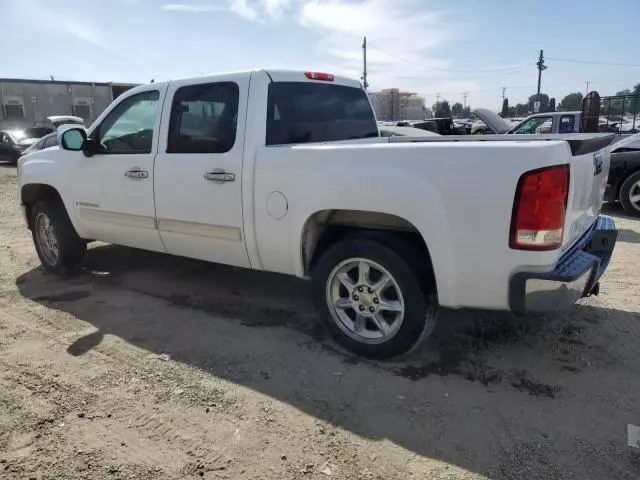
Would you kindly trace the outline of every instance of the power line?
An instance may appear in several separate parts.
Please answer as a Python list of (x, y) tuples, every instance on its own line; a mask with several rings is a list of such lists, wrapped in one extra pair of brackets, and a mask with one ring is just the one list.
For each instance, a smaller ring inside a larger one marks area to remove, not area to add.
[(570, 59), (551, 57), (547, 57), (547, 61), (548, 60), (563, 62), (589, 64), (616, 66), (640, 67), (640, 64), (636, 64), (613, 62), (605, 62), (586, 60)]
[(462, 73), (490, 73), (521, 69), (535, 65), (535, 63), (529, 63), (527, 64), (509, 67), (505, 67), (494, 69), (469, 70), (449, 69), (435, 67), (401, 57), (397, 55), (382, 49), (377, 46), (370, 43), (369, 41), (368, 46), (398, 60), (432, 70), (436, 71), (440, 71)]

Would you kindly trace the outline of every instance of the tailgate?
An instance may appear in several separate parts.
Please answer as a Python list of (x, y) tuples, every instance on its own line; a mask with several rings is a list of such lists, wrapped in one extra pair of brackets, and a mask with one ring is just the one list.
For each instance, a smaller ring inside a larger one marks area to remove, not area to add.
[(600, 212), (609, 171), (610, 157), (609, 145), (613, 139), (613, 135), (576, 135), (576, 139), (567, 139), (572, 155), (570, 163), (570, 187), (565, 224), (565, 230), (562, 249), (563, 253), (573, 245), (593, 226)]

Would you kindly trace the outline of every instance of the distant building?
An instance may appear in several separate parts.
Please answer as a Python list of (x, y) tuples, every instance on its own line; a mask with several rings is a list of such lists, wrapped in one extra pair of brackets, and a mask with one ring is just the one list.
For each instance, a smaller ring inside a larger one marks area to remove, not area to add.
[(412, 120), (422, 120), (426, 118), (425, 98), (414, 93), (401, 91), (395, 87), (390, 89), (384, 89), (379, 92), (371, 93), (370, 96), (375, 113), (378, 120), (389, 121)]
[(55, 115), (74, 115), (84, 119), (86, 125), (90, 125), (114, 99), (122, 93), (136, 85), (120, 83), (103, 83), (0, 78), (0, 128), (24, 128), (36, 126), (50, 126), (47, 117)]

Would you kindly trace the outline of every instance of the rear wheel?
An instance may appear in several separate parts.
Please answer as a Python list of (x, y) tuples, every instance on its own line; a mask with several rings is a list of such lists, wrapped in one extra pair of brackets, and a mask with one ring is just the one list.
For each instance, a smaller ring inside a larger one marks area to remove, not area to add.
[(66, 274), (79, 268), (86, 252), (86, 242), (79, 237), (69, 219), (63, 205), (57, 202), (47, 203), (38, 201), (33, 207), (31, 213), (31, 226), (33, 241), (42, 264), (47, 270), (57, 274)]
[[(411, 260), (397, 254), (391, 243), (381, 242), (365, 237), (352, 237), (341, 241), (329, 248), (320, 258), (314, 271), (314, 296), (324, 325), (337, 342), (354, 353), (370, 358), (383, 359), (407, 353), (416, 347), (432, 330), (435, 324), (437, 308), (435, 292), (429, 275), (423, 275), (409, 265)], [(397, 247), (406, 254), (409, 249)], [(418, 258), (413, 258), (414, 262), (419, 264)]]
[(640, 217), (640, 172), (636, 172), (628, 177), (624, 182), (620, 190), (620, 201), (627, 214)]

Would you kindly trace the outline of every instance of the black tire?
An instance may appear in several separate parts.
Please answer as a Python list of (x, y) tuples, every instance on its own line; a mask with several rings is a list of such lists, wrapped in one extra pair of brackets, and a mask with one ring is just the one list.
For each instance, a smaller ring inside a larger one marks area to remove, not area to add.
[[(375, 359), (385, 359), (409, 353), (419, 345), (434, 329), (438, 309), (436, 293), (427, 257), (398, 237), (383, 234), (379, 235), (347, 237), (328, 248), (318, 259), (313, 272), (313, 296), (323, 324), (336, 342), (351, 352), (364, 357)], [(327, 284), (333, 271), (342, 261), (357, 258), (370, 260), (385, 268), (391, 275), (397, 284), (404, 300), (404, 315), (400, 327), (392, 337), (380, 343), (367, 343), (356, 339), (344, 332), (339, 325), (340, 319), (334, 318), (327, 296)]]
[[(39, 258), (43, 266), (49, 271), (61, 275), (66, 275), (79, 269), (87, 249), (86, 242), (79, 237), (72, 224), (63, 205), (58, 201), (44, 202), (38, 201), (31, 210), (31, 228), (33, 241)], [(48, 218), (53, 230), (52, 234), (55, 238), (58, 250), (57, 256), (53, 259), (46, 254), (46, 249), (40, 243), (40, 236), (38, 232), (38, 222), (43, 221), (42, 216)]]
[(635, 193), (636, 195), (640, 194), (640, 188), (634, 188), (636, 183), (640, 182), (640, 172), (636, 172), (629, 176), (623, 183), (620, 190), (619, 198), (622, 205), (627, 214), (637, 217), (640, 217), (640, 204), (636, 205), (632, 203), (630, 197)]

